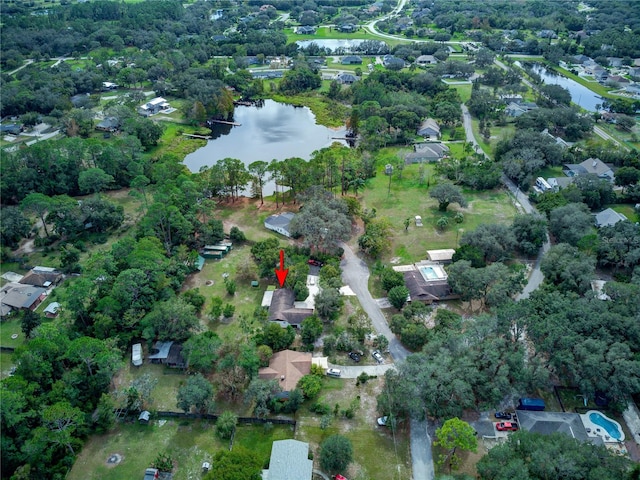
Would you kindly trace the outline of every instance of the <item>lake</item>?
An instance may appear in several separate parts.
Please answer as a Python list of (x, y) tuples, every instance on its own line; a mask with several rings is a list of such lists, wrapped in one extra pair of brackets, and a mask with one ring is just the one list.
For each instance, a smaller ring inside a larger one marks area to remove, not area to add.
[(546, 84), (552, 84), (559, 85), (568, 90), (571, 96), (572, 102), (588, 111), (593, 112), (597, 110), (596, 105), (602, 105), (603, 99), (592, 91), (574, 80), (554, 73), (549, 71), (540, 65), (537, 64), (533, 66), (533, 71), (539, 75)]
[[(239, 159), (247, 166), (258, 159), (269, 163), (272, 159), (282, 160), (293, 157), (299, 157), (309, 161), (313, 152), (337, 142), (346, 145), (345, 140), (334, 140), (333, 137), (344, 138), (346, 131), (344, 127), (336, 130), (317, 124), (313, 113), (306, 107), (296, 107), (266, 99), (263, 106), (236, 106), (233, 119), (241, 126), (216, 125), (212, 132), (213, 138), (207, 142), (207, 145), (186, 156), (184, 162), (191, 172), (198, 172), (202, 166), (212, 166), (219, 160), (229, 157)], [(271, 195), (276, 187), (272, 182), (265, 185), (264, 194)]]
[(322, 48), (327, 48), (334, 52), (338, 49), (345, 52), (351, 52), (353, 48), (360, 45), (364, 40), (360, 39), (319, 39), (315, 40), (306, 40), (296, 41), (296, 44), (302, 48), (306, 48), (312, 43), (316, 44)]

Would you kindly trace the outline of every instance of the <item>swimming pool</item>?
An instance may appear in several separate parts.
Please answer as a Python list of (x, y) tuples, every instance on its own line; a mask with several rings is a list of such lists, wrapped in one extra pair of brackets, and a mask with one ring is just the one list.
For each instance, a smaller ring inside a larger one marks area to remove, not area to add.
[(445, 275), (441, 268), (434, 266), (420, 266), (419, 269), (423, 277), (427, 280), (434, 280), (438, 279), (445, 278)]
[(623, 441), (625, 436), (619, 423), (609, 418), (603, 414), (597, 411), (589, 411), (587, 414), (588, 419), (594, 424), (604, 429), (609, 437), (614, 441)]

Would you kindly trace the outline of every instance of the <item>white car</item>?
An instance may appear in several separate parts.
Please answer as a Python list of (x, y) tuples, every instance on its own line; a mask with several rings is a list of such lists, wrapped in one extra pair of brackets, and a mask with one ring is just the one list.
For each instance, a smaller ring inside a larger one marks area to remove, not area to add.
[(376, 350), (372, 352), (373, 359), (374, 358), (379, 364), (383, 364), (384, 363), (384, 359), (379, 350)]
[(142, 345), (139, 343), (132, 345), (132, 363), (134, 366), (138, 366), (142, 365), (143, 362)]
[(417, 215), (415, 217), (415, 223), (417, 227), (422, 227), (423, 225), (421, 216)]
[(333, 368), (329, 368), (328, 370), (327, 368), (326, 375), (329, 376), (336, 377), (340, 377), (341, 375), (341, 370), (339, 369)]

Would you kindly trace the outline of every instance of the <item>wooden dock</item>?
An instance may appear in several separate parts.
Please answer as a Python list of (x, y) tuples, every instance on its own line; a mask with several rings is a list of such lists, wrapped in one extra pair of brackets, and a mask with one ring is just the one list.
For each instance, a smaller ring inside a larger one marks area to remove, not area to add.
[(208, 140), (212, 138), (211, 136), (199, 135), (195, 134), (191, 134), (183, 133), (183, 136), (185, 136), (189, 138), (199, 139), (203, 139)]
[(208, 121), (211, 123), (215, 123), (228, 125), (237, 126), (241, 126), (241, 124), (236, 122), (220, 120), (218, 120), (213, 119)]

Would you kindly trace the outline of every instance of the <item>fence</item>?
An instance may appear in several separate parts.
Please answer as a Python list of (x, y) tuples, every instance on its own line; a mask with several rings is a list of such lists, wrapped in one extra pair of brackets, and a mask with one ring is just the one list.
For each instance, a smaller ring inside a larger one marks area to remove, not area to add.
[[(190, 419), (202, 419), (216, 421), (219, 415), (213, 414), (189, 413), (169, 411), (156, 411), (152, 413), (154, 417), (164, 417)], [(295, 433), (297, 421), (288, 419), (279, 419), (277, 418), (269, 419), (253, 417), (238, 417), (237, 421), (240, 424), (267, 424), (288, 425), (292, 425)], [(136, 419), (139, 414), (138, 412), (130, 412), (127, 416)]]

